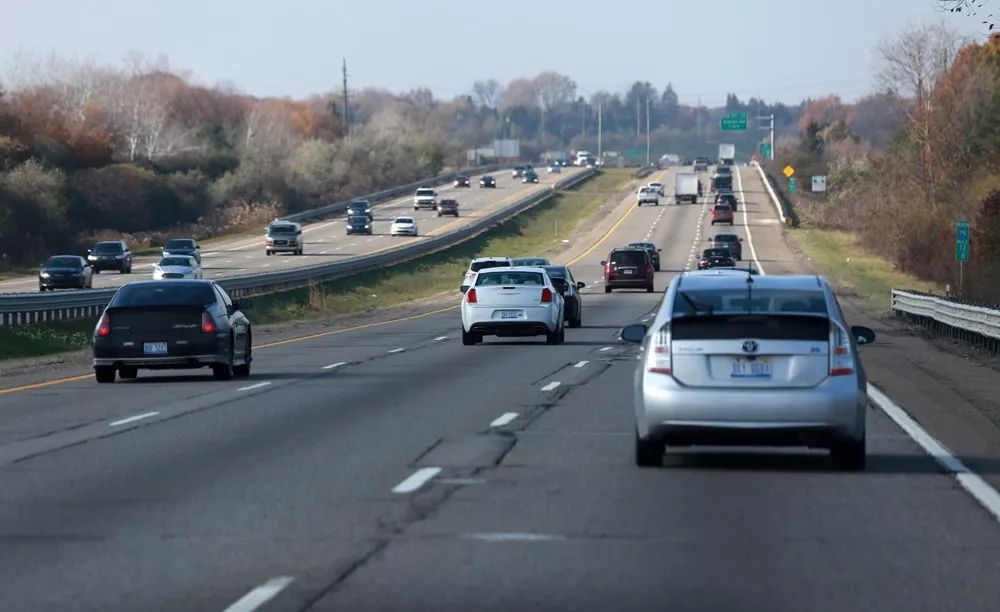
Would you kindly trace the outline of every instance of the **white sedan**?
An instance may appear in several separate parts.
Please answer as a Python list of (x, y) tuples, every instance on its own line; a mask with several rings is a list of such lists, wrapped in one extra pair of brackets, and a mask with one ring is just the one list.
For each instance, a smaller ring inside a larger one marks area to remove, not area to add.
[(485, 268), (478, 272), (464, 296), (461, 305), (462, 325), (462, 340), (464, 345), (473, 345), (482, 341), (484, 336), (515, 337), (545, 335), (548, 344), (560, 344), (565, 340), (564, 319), (564, 300), (544, 269), (536, 267), (509, 267), (505, 268)]
[(418, 235), (418, 230), (416, 222), (412, 217), (396, 217), (393, 221), (390, 230), (390, 236), (399, 236), (403, 235), (416, 236)]
[(170, 255), (162, 258), (158, 263), (153, 265), (153, 273), (152, 277), (154, 280), (171, 279), (202, 279), (202, 271), (200, 266), (194, 257), (185, 255)]

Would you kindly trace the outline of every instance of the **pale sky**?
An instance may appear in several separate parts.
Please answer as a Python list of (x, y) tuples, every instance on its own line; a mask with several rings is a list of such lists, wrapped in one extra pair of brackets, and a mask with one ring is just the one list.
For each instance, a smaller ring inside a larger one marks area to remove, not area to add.
[(872, 50), (880, 38), (909, 24), (945, 18), (962, 33), (979, 40), (986, 37), (977, 19), (939, 13), (933, 0), (763, 0), (759, 2), (724, 0), (539, 1), (507, 0), (497, 3), (445, 0), (169, 0), (0, 0), (0, 66), (6, 67), (16, 50), (56, 54), (118, 64), (129, 50), (168, 57), (174, 70), (189, 71), (195, 81), (210, 85), (226, 81), (249, 94), (299, 97), (340, 88), (341, 58), (347, 57), (350, 87), (378, 86), (397, 92), (424, 85), (445, 99), (470, 91), (474, 80), (492, 77), (502, 82), (552, 69), (574, 78), (584, 96), (600, 89), (622, 90), (635, 80), (649, 80), (660, 90), (671, 81), (682, 102), (721, 106), (728, 92), (791, 103), (832, 92), (851, 100), (872, 90)]

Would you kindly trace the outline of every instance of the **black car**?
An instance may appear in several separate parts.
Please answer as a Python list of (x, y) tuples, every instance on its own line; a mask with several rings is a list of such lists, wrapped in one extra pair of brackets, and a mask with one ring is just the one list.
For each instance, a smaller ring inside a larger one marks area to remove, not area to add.
[(360, 214), (362, 215), (352, 215), (348, 217), (345, 225), (347, 235), (356, 234), (363, 234), (372, 235), (373, 231), (372, 220), (366, 215)]
[(582, 324), (582, 296), (579, 291), (586, 287), (586, 283), (575, 281), (570, 270), (567, 266), (550, 265), (542, 267), (549, 276), (554, 286), (563, 297), (565, 302), (564, 317), (571, 328), (579, 328)]
[(347, 211), (348, 216), (361, 215), (366, 216), (371, 220), (373, 217), (371, 202), (368, 200), (357, 200), (348, 204)]
[(660, 254), (662, 250), (656, 247), (655, 244), (646, 242), (634, 242), (628, 244), (626, 248), (635, 248), (647, 250), (656, 272), (660, 271)]
[(718, 234), (708, 239), (712, 248), (727, 248), (736, 260), (742, 260), (742, 239), (736, 234), (728, 233), (726, 234)]
[(460, 187), (470, 187), (470, 180), (468, 176), (462, 175), (460, 175), (455, 178), (453, 185), (457, 188)]
[(132, 267), (132, 256), (127, 244), (123, 240), (100, 241), (89, 251), (87, 259), (91, 266), (94, 273), (98, 273), (102, 270), (117, 270), (123, 274), (131, 273)]
[(733, 211), (737, 212), (737, 197), (730, 191), (724, 190), (716, 194), (715, 204), (726, 204), (730, 205)]
[(216, 380), (248, 376), (252, 359), (252, 341), (251, 324), (240, 310), (252, 307), (249, 301), (233, 301), (219, 285), (210, 280), (162, 280), (129, 282), (117, 291), (104, 311), (93, 333), (93, 364), (97, 383), (113, 383), (117, 374), (123, 379), (135, 379), (139, 369), (186, 369), (210, 366)]
[(201, 256), (200, 247), (194, 239), (171, 239), (166, 242), (162, 250), (162, 257), (175, 256), (188, 256), (193, 257), (200, 265), (201, 261)]
[(704, 250), (698, 262), (698, 270), (709, 269), (719, 267), (732, 267), (736, 265), (729, 248), (710, 248)]
[(92, 276), (93, 272), (89, 264), (81, 257), (73, 255), (57, 255), (49, 258), (39, 273), (39, 292), (61, 288), (76, 288), (81, 289), (92, 288)]
[(522, 176), (522, 183), (539, 183), (539, 177), (535, 171), (530, 169), (526, 170)]
[(711, 177), (711, 190), (717, 192), (721, 190), (732, 190), (733, 182), (733, 178), (731, 174), (717, 173)]
[(479, 182), (480, 188), (496, 188), (496, 181), (494, 177), (489, 175), (486, 175), (481, 178)]

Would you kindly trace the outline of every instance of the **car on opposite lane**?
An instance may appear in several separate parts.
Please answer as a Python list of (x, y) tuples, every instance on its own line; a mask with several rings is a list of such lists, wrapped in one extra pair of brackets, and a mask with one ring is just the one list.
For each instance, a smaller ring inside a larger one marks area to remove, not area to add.
[(353, 216), (365, 216), (373, 220), (373, 215), (372, 206), (370, 200), (364, 199), (360, 199), (350, 202), (347, 206), (347, 210), (346, 210), (348, 217)]
[(372, 220), (368, 215), (362, 214), (349, 215), (345, 223), (345, 235), (361, 234), (373, 235), (373, 224)]
[(654, 268), (649, 253), (646, 249), (630, 248), (613, 249), (601, 264), (604, 268), (604, 277), (605, 293), (611, 293), (613, 289), (631, 288), (636, 289), (644, 289), (650, 293), (654, 291)]
[(38, 279), (40, 292), (64, 288), (88, 289), (93, 287), (93, 270), (88, 262), (81, 257), (74, 255), (57, 255), (49, 258), (39, 271)]
[(519, 178), (523, 176), (527, 169), (527, 166), (523, 165), (515, 165), (512, 171), (512, 178)]
[(460, 290), (464, 293), (472, 284), (477, 274), (480, 270), (499, 267), (512, 267), (513, 261), (510, 257), (502, 256), (494, 256), (492, 257), (481, 257), (473, 259), (464, 275)]
[(742, 245), (743, 239), (736, 234), (732, 233), (721, 233), (708, 238), (711, 248), (725, 248), (729, 249), (731, 254), (737, 261), (742, 260)]
[(455, 217), (459, 217), (459, 200), (446, 198), (439, 201), (437, 207), (437, 216), (440, 217), (444, 215), (451, 215)]
[(521, 182), (524, 184), (531, 183), (539, 183), (540, 179), (537, 173), (533, 170), (528, 169), (523, 173)]
[(462, 340), (464, 345), (472, 345), (482, 342), (484, 336), (517, 337), (545, 335), (547, 344), (561, 344), (565, 339), (564, 300), (543, 268), (536, 267), (488, 268), (477, 273), (473, 284), (464, 294), (461, 305), (462, 326)]
[(173, 255), (163, 257), (160, 261), (153, 266), (152, 277), (153, 280), (173, 279), (198, 279), (202, 278), (202, 270), (200, 265), (196, 259), (189, 255)]
[(272, 221), (268, 226), (266, 232), (266, 255), (270, 256), (275, 253), (282, 252), (288, 252), (294, 255), (302, 255), (304, 248), (304, 239), (301, 225), (295, 222), (279, 220)]
[(563, 297), (565, 302), (564, 311), (565, 320), (571, 328), (579, 328), (582, 324), (582, 318), (583, 300), (580, 291), (586, 287), (586, 283), (576, 281), (568, 267), (560, 265), (546, 265), (542, 267), (549, 276), (552, 283)]
[(633, 401), (635, 416), (635, 460), (638, 466), (661, 466), (667, 446), (726, 445), (806, 446), (826, 449), (846, 469), (863, 470), (866, 462), (866, 378), (858, 353), (858, 345), (874, 342), (875, 334), (870, 328), (848, 325), (829, 283), (820, 276), (757, 276), (697, 273), (679, 275), (672, 281), (651, 326), (631, 325), (622, 329), (621, 339), (643, 345), (633, 382)]
[(456, 188), (465, 187), (467, 188), (471, 186), (469, 177), (465, 175), (459, 175), (454, 179), (453, 186)]
[(180, 239), (170, 239), (163, 245), (161, 256), (164, 257), (175, 255), (180, 256), (190, 256), (194, 258), (200, 266), (201, 260), (201, 252), (196, 240), (188, 238), (182, 238)]
[(657, 248), (654, 243), (644, 242), (633, 242), (626, 245), (626, 248), (637, 248), (646, 250), (649, 254), (651, 261), (656, 272), (660, 271), (661, 267), (660, 257), (662, 249)]
[(427, 187), (417, 188), (414, 197), (413, 210), (426, 209), (436, 209), (437, 201), (437, 193), (433, 188)]
[(497, 188), (496, 180), (492, 175), (486, 175), (481, 178), (479, 182), (480, 188)]
[(734, 215), (732, 207), (727, 204), (715, 204), (711, 213), (711, 225), (715, 225), (717, 223), (727, 223), (732, 226), (734, 222)]
[(414, 218), (411, 217), (401, 216), (394, 219), (390, 228), (390, 236), (418, 236), (418, 227)]
[(129, 274), (132, 270), (132, 254), (126, 242), (122, 240), (99, 241), (88, 253), (87, 260), (91, 265), (93, 273), (97, 274), (104, 270), (116, 270), (123, 274)]
[(113, 383), (117, 374), (123, 379), (135, 379), (139, 369), (182, 369), (211, 367), (215, 379), (227, 380), (235, 376), (249, 376), (252, 357), (252, 335), (251, 324), (242, 311), (252, 306), (248, 301), (233, 301), (219, 285), (210, 280), (153, 280), (129, 282), (117, 291), (103, 312), (93, 333), (93, 365), (97, 383)]
[(561, 173), (561, 166), (557, 163), (550, 163), (547, 168), (547, 172), (551, 174), (556, 174)]

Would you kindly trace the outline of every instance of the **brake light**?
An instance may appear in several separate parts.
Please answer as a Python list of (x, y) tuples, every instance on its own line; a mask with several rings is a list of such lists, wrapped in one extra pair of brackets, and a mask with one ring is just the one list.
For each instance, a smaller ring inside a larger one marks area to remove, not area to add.
[(466, 294), (466, 299), (467, 303), (474, 304), (478, 303), (477, 299), (476, 288), (469, 288)]
[(96, 332), (98, 337), (106, 337), (110, 336), (111, 328), (110, 324), (111, 322), (110, 317), (108, 313), (104, 313), (99, 321), (98, 326)]
[(542, 303), (551, 303), (553, 298), (552, 291), (546, 287), (542, 289), (541, 300)]
[(671, 354), (671, 337), (670, 324), (666, 322), (653, 336), (649, 348), (649, 353), (646, 358), (648, 372), (669, 375), (672, 373)]
[(212, 333), (216, 332), (217, 328), (213, 319), (210, 314), (206, 310), (202, 314), (201, 331), (204, 333)]
[(836, 376), (849, 375), (854, 373), (854, 363), (849, 334), (837, 323), (831, 321), (830, 344), (830, 376)]

